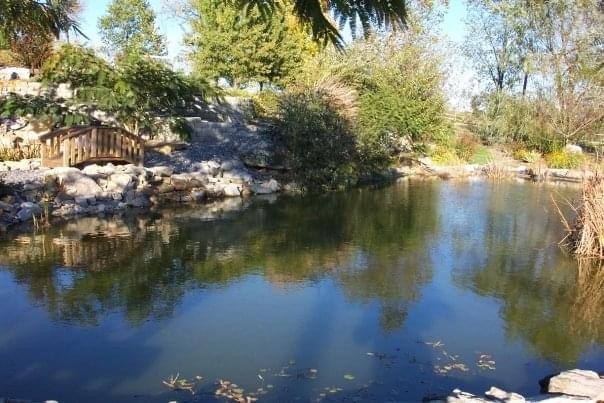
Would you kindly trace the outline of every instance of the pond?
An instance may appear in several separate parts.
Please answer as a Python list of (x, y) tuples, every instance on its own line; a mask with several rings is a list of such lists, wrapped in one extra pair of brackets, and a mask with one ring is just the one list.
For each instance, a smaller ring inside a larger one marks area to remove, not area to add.
[[(123, 402), (214, 401), (217, 379), (233, 381), (245, 396), (255, 392), (262, 401), (417, 401), (426, 396), (446, 394), (456, 387), (480, 394), (493, 385), (527, 395), (538, 394), (538, 379), (555, 372), (574, 367), (604, 371), (604, 292), (604, 269), (574, 262), (558, 245), (563, 229), (550, 197), (572, 196), (576, 189), (519, 183), (404, 181), (388, 187), (359, 189), (326, 195), (233, 201), (198, 208), (165, 210), (141, 216), (114, 218), (83, 218), (35, 234), (28, 230), (2, 236), (0, 248), (0, 396), (67, 402)], [(179, 374), (194, 384), (194, 392), (172, 391), (161, 382)]]

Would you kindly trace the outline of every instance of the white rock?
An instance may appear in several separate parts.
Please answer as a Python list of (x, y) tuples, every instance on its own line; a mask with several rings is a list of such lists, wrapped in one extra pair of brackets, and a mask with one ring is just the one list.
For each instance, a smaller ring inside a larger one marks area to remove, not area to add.
[(252, 185), (251, 189), (253, 193), (261, 195), (262, 194), (269, 194), (278, 192), (280, 190), (280, 186), (278, 182), (274, 179), (270, 179), (269, 181), (265, 181), (260, 183), (256, 183)]
[(155, 167), (147, 168), (148, 171), (152, 173), (153, 176), (166, 177), (170, 177), (173, 173), (173, 168), (168, 166), (159, 166)]
[(107, 192), (112, 193), (120, 193), (122, 194), (128, 190), (133, 186), (132, 175), (127, 173), (117, 173), (110, 175), (107, 179), (107, 183), (106, 188)]
[(56, 168), (49, 170), (49, 174), (56, 176), (59, 182), (63, 187), (66, 194), (71, 197), (84, 196), (95, 196), (103, 191), (98, 184), (91, 178), (83, 174), (80, 170), (73, 168), (62, 167), (60, 168)]
[(583, 151), (581, 147), (577, 145), (571, 144), (567, 144), (564, 148), (565, 151), (567, 152), (581, 154), (583, 153)]
[(241, 187), (235, 184), (227, 184), (222, 187), (222, 189), (224, 196), (229, 197), (237, 197), (241, 196)]
[(548, 393), (561, 393), (570, 395), (583, 396), (598, 400), (604, 400), (604, 379), (600, 378), (596, 372), (592, 371), (573, 369), (574, 370), (565, 371), (551, 378), (549, 382), (548, 389)]

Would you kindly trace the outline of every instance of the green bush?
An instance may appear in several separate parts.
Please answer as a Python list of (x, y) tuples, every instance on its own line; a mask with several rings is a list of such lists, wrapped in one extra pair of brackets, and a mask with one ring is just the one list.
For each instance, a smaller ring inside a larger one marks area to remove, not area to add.
[(523, 148), (516, 150), (514, 153), (514, 158), (523, 162), (530, 163), (534, 163), (538, 162), (541, 158), (541, 153), (535, 150), (528, 150), (524, 148)]
[(490, 144), (512, 143), (521, 145), (530, 150), (534, 150), (544, 153), (550, 152), (560, 148), (562, 140), (554, 130), (544, 114), (544, 110), (553, 108), (544, 99), (538, 99), (518, 98), (502, 92), (496, 92), (474, 98), (472, 104), (474, 110), (471, 121), (471, 126), (475, 134), (479, 136), (485, 143)]
[(290, 154), (291, 164), (298, 181), (307, 189), (327, 188), (332, 189), (348, 186), (355, 183), (358, 177), (358, 157), (352, 122), (341, 111), (334, 107), (334, 101), (320, 91), (309, 88), (305, 88), (283, 95), (279, 105), (279, 118), (277, 122), (277, 130)]
[(584, 156), (582, 154), (570, 152), (563, 150), (557, 150), (545, 155), (545, 160), (548, 167), (553, 168), (572, 169), (581, 167), (585, 160)]

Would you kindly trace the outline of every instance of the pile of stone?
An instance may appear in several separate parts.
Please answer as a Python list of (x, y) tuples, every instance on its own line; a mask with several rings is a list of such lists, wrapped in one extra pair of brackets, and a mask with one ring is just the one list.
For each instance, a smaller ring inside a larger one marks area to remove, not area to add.
[(279, 192), (282, 186), (274, 179), (258, 177), (246, 170), (239, 161), (225, 161), (221, 163), (211, 160), (192, 164), (188, 172), (175, 173), (170, 166), (158, 166), (147, 168), (131, 165), (89, 165), (80, 170), (76, 168), (60, 168), (48, 169), (42, 168), (34, 161), (20, 161), (18, 166), (10, 167), (10, 176), (5, 177), (4, 194), (0, 194), (0, 219), (6, 225), (29, 221), (42, 215), (60, 217), (111, 213), (129, 208), (147, 208), (173, 202), (202, 202), (227, 197), (245, 197), (257, 194), (269, 194)]
[(533, 397), (527, 398), (519, 394), (505, 391), (495, 387), (486, 392), (484, 397), (478, 396), (456, 389), (447, 397), (439, 399), (425, 399), (433, 403), (441, 402), (454, 403), (491, 403), (495, 402), (504, 403), (544, 402), (551, 403), (570, 403), (577, 402), (596, 403), (604, 401), (604, 377), (599, 376), (596, 372), (584, 370), (574, 369), (573, 370), (565, 371), (548, 379), (542, 380), (542, 390), (543, 394)]

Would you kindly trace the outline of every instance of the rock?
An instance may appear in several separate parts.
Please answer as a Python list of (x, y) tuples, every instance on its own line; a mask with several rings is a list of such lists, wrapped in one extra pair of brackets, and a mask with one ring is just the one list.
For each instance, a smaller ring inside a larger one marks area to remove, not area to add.
[(241, 196), (241, 187), (235, 184), (227, 184), (222, 187), (222, 193), (227, 197), (237, 197)]
[(233, 183), (239, 184), (250, 183), (253, 181), (253, 177), (247, 171), (241, 170), (234, 170), (229, 172), (224, 172), (222, 176), (223, 181)]
[(565, 371), (551, 378), (548, 385), (547, 392), (550, 393), (560, 393), (572, 395), (588, 397), (597, 400), (604, 400), (604, 380), (596, 372), (584, 370), (574, 369), (573, 370)]
[(195, 191), (191, 191), (191, 198), (196, 202), (202, 202), (206, 197), (206, 192), (203, 190), (193, 190)]
[(130, 164), (123, 166), (123, 172), (132, 176), (141, 176), (146, 174), (146, 171), (144, 167), (139, 166), (131, 164)]
[(106, 179), (108, 179), (107, 183), (106, 190), (111, 193), (119, 193), (123, 194), (128, 190), (133, 187), (132, 175), (128, 173), (116, 173), (111, 175)]
[(189, 181), (190, 183), (190, 177), (186, 174), (174, 174), (171, 178), (171, 183), (177, 191), (186, 190), (190, 188)]
[(96, 204), (96, 198), (93, 196), (78, 196), (74, 199), (76, 204), (84, 208), (86, 208), (90, 205), (92, 205)]
[(231, 171), (237, 165), (235, 161), (227, 160), (228, 161), (223, 161), (220, 165), (220, 170), (225, 171)]
[(167, 177), (171, 176), (173, 173), (173, 168), (168, 166), (157, 166), (155, 167), (147, 168), (154, 176)]
[(95, 179), (101, 178), (105, 178), (115, 173), (116, 170), (114, 165), (110, 164), (102, 166), (96, 164), (92, 164), (87, 166), (82, 169), (82, 172), (86, 175)]
[(515, 403), (523, 403), (527, 401), (523, 396), (516, 393), (510, 392), (505, 391), (495, 387), (491, 387), (485, 394), (487, 397), (491, 397), (499, 400), (504, 402)]
[(157, 192), (161, 194), (169, 193), (174, 191), (175, 189), (175, 187), (170, 183), (162, 182), (157, 188)]
[(84, 196), (95, 196), (103, 191), (98, 184), (92, 179), (84, 174), (79, 170), (75, 168), (55, 168), (49, 171), (49, 173), (56, 178), (61, 186), (63, 187), (65, 194), (71, 197)]
[(265, 181), (260, 183), (254, 183), (251, 188), (252, 192), (255, 194), (268, 194), (275, 193), (279, 191), (280, 187), (279, 183), (274, 179), (270, 179), (269, 181)]
[(17, 214), (17, 219), (18, 217), (19, 221), (24, 222), (31, 220), (34, 214), (32, 209), (27, 208), (23, 208), (19, 210)]
[(28, 160), (21, 160), (19, 161), (4, 161), (4, 165), (10, 170), (30, 170), (30, 161)]
[(140, 195), (136, 197), (131, 201), (127, 203), (129, 204), (129, 205), (136, 208), (140, 208), (147, 207), (151, 205), (151, 202), (144, 196)]
[(0, 201), (0, 210), (6, 211), (10, 211), (12, 209), (13, 205), (8, 203), (6, 203), (2, 201)]
[(572, 144), (567, 144), (564, 148), (565, 151), (570, 153), (574, 153), (581, 154), (583, 153), (582, 147)]

